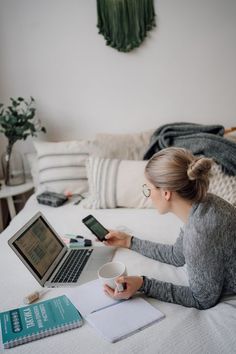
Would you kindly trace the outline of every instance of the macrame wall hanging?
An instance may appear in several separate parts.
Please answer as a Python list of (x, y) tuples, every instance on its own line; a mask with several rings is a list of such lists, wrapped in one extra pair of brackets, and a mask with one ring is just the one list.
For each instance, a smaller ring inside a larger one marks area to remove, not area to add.
[(106, 44), (123, 52), (128, 52), (137, 47), (141, 44), (147, 35), (147, 31), (151, 30), (155, 25), (155, 14), (153, 0), (97, 0), (97, 6), (98, 22), (97, 26), (99, 29), (99, 33), (103, 35), (106, 40)]

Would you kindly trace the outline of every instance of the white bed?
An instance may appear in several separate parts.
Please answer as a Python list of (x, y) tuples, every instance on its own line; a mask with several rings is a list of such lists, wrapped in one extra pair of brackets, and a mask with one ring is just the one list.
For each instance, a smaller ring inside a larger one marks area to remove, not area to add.
[[(110, 344), (101, 337), (86, 323), (80, 328), (23, 345), (10, 350), (12, 353), (35, 354), (48, 353), (52, 354), (57, 353), (110, 353), (165, 353), (185, 353), (189, 354), (196, 353), (228, 354), (236, 352), (236, 296), (224, 298), (216, 307), (203, 311), (163, 302), (148, 298), (149, 302), (165, 314), (165, 319), (115, 344)], [(23, 305), (22, 300), (25, 295), (40, 287), (31, 274), (12, 251), (6, 241), (32, 216), (38, 211), (42, 211), (60, 235), (67, 233), (81, 233), (87, 236), (92, 237), (82, 224), (81, 219), (91, 212), (108, 228), (126, 227), (134, 234), (142, 238), (168, 243), (173, 243), (178, 235), (181, 223), (172, 215), (159, 216), (155, 209), (132, 209), (122, 208), (98, 210), (87, 210), (69, 203), (59, 208), (40, 206), (33, 195), (28, 201), (25, 207), (13, 220), (9, 226), (0, 236), (0, 311)], [(176, 268), (172, 266), (159, 263), (128, 250), (118, 248), (114, 258), (125, 263), (130, 275), (141, 274), (176, 283), (186, 285), (187, 281), (185, 268)], [(44, 299), (63, 294), (63, 288), (58, 289), (51, 289), (44, 295)]]

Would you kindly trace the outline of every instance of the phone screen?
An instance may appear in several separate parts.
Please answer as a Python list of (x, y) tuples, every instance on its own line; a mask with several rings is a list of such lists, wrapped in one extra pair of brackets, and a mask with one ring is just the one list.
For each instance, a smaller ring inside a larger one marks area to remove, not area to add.
[(91, 230), (91, 232), (101, 241), (105, 240), (105, 235), (109, 233), (109, 231), (104, 227), (103, 226), (96, 218), (91, 215), (88, 216), (81, 221)]

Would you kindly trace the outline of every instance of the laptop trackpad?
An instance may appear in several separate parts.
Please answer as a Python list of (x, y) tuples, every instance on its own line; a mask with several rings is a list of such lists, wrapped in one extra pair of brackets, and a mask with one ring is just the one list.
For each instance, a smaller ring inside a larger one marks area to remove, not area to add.
[(108, 262), (112, 261), (116, 248), (111, 247), (107, 247), (103, 246), (105, 247), (95, 247), (94, 250), (91, 255), (87, 264), (84, 269), (84, 270), (78, 280), (78, 285), (81, 285), (89, 281), (97, 279), (98, 275), (97, 274), (98, 269), (104, 264)]
[(95, 248), (90, 257), (90, 261), (88, 266), (88, 270), (95, 270), (97, 271), (99, 267), (108, 262), (112, 261), (113, 255), (114, 257), (115, 248), (111, 247), (95, 247)]

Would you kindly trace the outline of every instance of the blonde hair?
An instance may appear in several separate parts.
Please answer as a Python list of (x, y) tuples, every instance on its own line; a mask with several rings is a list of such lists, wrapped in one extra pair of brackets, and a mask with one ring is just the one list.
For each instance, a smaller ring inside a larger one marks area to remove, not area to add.
[(209, 174), (212, 164), (212, 159), (194, 156), (190, 151), (180, 148), (171, 147), (162, 150), (152, 156), (152, 157), (148, 162), (145, 168), (145, 173), (148, 180), (155, 186), (161, 188), (165, 188), (170, 191), (176, 191), (182, 198), (190, 200), (194, 202), (199, 202), (203, 200), (207, 193), (209, 185)]

